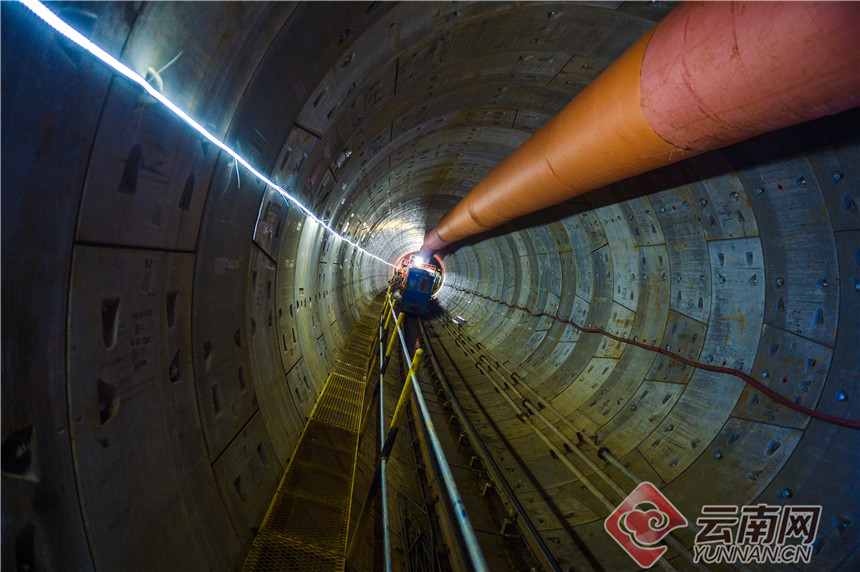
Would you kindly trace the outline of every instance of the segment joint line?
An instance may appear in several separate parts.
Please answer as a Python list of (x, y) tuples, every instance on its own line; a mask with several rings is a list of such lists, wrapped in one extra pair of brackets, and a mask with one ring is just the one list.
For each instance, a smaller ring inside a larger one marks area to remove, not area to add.
[(276, 191), (299, 208), (307, 216), (337, 238), (347, 243), (367, 255), (393, 268), (396, 266), (369, 252), (351, 240), (341, 235), (298, 200), (255, 168), (241, 155), (206, 129), (189, 115), (161, 93), (141, 76), (101, 48), (72, 27), (37, 0), (20, 0), (20, 2), (56, 31), (96, 57), (121, 75), (142, 87), (146, 92), (210, 142), (232, 157), (235, 161), (243, 166), (258, 179)]

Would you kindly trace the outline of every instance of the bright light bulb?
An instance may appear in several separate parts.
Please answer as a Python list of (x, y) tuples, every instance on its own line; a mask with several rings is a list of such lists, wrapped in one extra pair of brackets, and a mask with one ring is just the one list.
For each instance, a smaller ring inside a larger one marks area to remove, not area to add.
[(420, 266), (425, 265), (426, 261), (423, 257), (416, 256), (413, 260), (413, 265), (416, 266)]

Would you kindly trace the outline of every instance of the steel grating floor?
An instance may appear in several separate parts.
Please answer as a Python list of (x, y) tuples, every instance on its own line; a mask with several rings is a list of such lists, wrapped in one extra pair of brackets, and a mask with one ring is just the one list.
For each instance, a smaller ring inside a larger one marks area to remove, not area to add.
[(364, 382), (347, 378), (332, 373), (320, 397), (314, 412), (311, 418), (353, 431), (358, 431), (359, 427), (364, 390)]
[(289, 570), (302, 571), (344, 571), (350, 508), (364, 393), (377, 322), (384, 298), (380, 295), (367, 309), (345, 344), (323, 389), (247, 557), (243, 569), (249, 571)]

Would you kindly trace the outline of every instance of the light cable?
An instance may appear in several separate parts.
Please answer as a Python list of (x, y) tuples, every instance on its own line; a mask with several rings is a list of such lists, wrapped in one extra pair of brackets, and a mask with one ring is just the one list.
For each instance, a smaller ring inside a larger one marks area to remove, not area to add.
[(20, 0), (20, 2), (56, 31), (95, 56), (119, 73), (142, 87), (146, 92), (212, 143), (231, 156), (239, 164), (245, 167), (257, 178), (293, 203), (311, 219), (333, 235), (371, 257), (391, 267), (396, 266), (369, 252), (351, 240), (339, 234), (283, 188), (272, 181), (255, 168), (234, 150), (211, 133), (151, 85), (140, 75), (122, 63), (72, 27), (37, 0)]

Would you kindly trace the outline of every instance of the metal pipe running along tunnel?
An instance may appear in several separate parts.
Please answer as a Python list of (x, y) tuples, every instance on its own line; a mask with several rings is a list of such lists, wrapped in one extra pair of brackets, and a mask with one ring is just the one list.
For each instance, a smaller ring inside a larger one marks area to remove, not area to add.
[[(860, 217), (858, 210), (858, 3), (675, 5), (671, 2), (483, 3), (52, 3), (48, 9), (129, 68), (315, 214), (315, 220), (132, 83), (47, 26), (20, 3), (3, 2), (2, 15), (2, 566), (18, 570), (234, 569), (240, 567), (340, 350), (402, 255), (419, 249), (431, 229), (429, 251), (445, 247), (445, 284), (436, 297), (457, 331), (576, 426), (589, 447), (609, 449), (621, 467), (656, 485), (690, 521), (709, 505), (822, 506), (812, 559), (798, 569), (858, 568), (858, 431), (860, 364)], [(534, 525), (563, 569), (638, 569), (603, 528), (608, 513), (534, 436), (509, 427), (502, 454), (489, 436), (486, 444)], [(455, 371), (468, 360), (461, 350), (437, 361)], [(490, 417), (509, 405), (486, 396), (480, 402)], [(780, 401), (846, 422), (841, 425), (810, 417)], [(549, 513), (529, 508), (532, 497), (549, 499)], [(372, 554), (356, 566), (373, 569)], [(361, 248), (333, 236), (323, 224)], [(693, 534), (678, 537), (690, 549)]]

